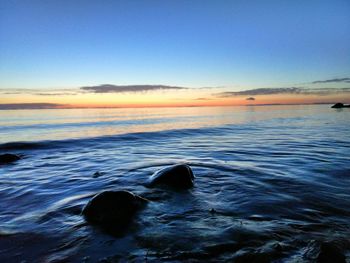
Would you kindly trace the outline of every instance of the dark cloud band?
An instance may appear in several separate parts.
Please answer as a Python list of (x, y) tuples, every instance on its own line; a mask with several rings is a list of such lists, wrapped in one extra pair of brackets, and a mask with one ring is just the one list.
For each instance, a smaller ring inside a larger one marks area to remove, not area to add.
[(231, 91), (227, 92), (222, 92), (213, 94), (214, 96), (223, 98), (227, 97), (246, 96), (268, 95), (285, 94), (316, 95), (320, 95), (322, 96), (341, 93), (350, 93), (350, 88), (332, 88), (314, 89), (298, 87), (290, 87), (288, 88), (264, 88), (247, 90), (235, 92)]
[(329, 83), (350, 83), (350, 78), (333, 78), (335, 79), (321, 80), (313, 81), (312, 84), (316, 84)]
[(135, 92), (141, 92), (157, 90), (178, 90), (187, 89), (189, 88), (175, 86), (159, 85), (117, 85), (103, 84), (105, 85), (93, 86), (89, 86), (81, 87), (80, 89), (84, 91), (96, 93), (116, 93)]

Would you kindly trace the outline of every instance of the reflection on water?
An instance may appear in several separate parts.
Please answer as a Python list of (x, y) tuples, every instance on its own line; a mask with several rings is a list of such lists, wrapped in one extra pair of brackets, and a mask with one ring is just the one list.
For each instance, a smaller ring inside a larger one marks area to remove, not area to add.
[(6, 110), (0, 111), (0, 142), (21, 141), (58, 140), (66, 139), (92, 137), (139, 132), (159, 131), (164, 130), (194, 128), (218, 126), (228, 124), (237, 124), (248, 123), (265, 120), (281, 118), (281, 119), (299, 117), (302, 115), (329, 114), (328, 106), (307, 106), (255, 106), (233, 107), (203, 107), (157, 108), (103, 109), (70, 109), (28, 110)]
[[(322, 258), (341, 261), (343, 256), (350, 259), (350, 191), (350, 128), (348, 124), (350, 109), (336, 110), (324, 106), (271, 106), (259, 107), (130, 109), (0, 111), (0, 141), (0, 153), (11, 152), (22, 156), (21, 160), (12, 165), (0, 166), (0, 262), (58, 262), (94, 262), (104, 259), (108, 262), (127, 261), (165, 261), (176, 262), (184, 260), (195, 262), (221, 261), (252, 262), (322, 262)], [(129, 190), (152, 201), (137, 216), (125, 235), (117, 238), (85, 223), (80, 213), (82, 208), (94, 194), (104, 190)], [(188, 163), (196, 174), (195, 188), (185, 191), (175, 191), (160, 188), (150, 189), (144, 186), (150, 175), (161, 168), (180, 162)], [(35, 141), (31, 143), (12, 143), (17, 141)], [(93, 176), (99, 170), (99, 176)]]

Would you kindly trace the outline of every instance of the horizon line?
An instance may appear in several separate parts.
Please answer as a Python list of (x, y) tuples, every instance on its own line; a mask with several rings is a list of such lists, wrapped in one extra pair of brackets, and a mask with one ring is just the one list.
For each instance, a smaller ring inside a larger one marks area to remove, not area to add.
[[(108, 109), (143, 108), (184, 108), (189, 107), (187, 108), (200, 107), (239, 107), (250, 106), (248, 107), (255, 106), (281, 106), (314, 105), (331, 105), (339, 102), (316, 102), (314, 103), (264, 103), (260, 104), (228, 105), (175, 105), (177, 106), (172, 105), (168, 105), (142, 106), (143, 105), (137, 106), (75, 106), (66, 104), (57, 104), (51, 103), (54, 105), (42, 105), (45, 104), (51, 104), (49, 103), (22, 103), (4, 104), (0, 104), (0, 110), (49, 110), (80, 109)], [(27, 108), (23, 107), (24, 106), (29, 106), (33, 106)], [(8, 108), (4, 108), (1, 106), (8, 106)], [(23, 109), (19, 106), (22, 105)]]

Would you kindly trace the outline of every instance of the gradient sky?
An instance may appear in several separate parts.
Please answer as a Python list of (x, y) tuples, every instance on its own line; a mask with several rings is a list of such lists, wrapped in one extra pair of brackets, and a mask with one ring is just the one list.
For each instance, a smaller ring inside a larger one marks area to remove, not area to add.
[[(346, 79), (350, 77), (350, 0), (311, 1), (163, 1), (103, 1), (71, 0), (37, 1), (1, 0), (0, 8), (0, 103), (11, 103), (44, 102), (77, 105), (123, 106), (130, 105), (178, 105), (219, 104), (242, 104), (260, 101), (264, 103), (285, 100), (296, 103), (332, 101), (343, 98), (349, 100), (349, 93), (338, 92), (328, 95), (317, 93), (310, 95), (291, 93), (261, 94), (253, 97), (257, 100), (246, 100), (246, 96), (216, 96), (223, 92), (241, 91), (262, 88), (280, 88), (299, 87), (304, 89), (323, 88), (331, 89), (350, 88), (350, 84)], [(188, 88), (181, 90), (157, 90), (140, 92), (90, 93), (75, 93), (82, 86), (97, 86), (102, 84), (129, 85), (160, 84)], [(321, 84), (314, 81), (326, 81)]]

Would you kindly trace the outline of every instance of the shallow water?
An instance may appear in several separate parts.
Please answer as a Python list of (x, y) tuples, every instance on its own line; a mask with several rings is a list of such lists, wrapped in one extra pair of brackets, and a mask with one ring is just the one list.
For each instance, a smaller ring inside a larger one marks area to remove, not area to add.
[[(0, 153), (11, 152), (23, 156), (16, 164), (0, 166), (0, 262), (76, 262), (159, 261), (177, 262), (184, 260), (196, 261), (277, 262), (312, 262), (316, 260), (320, 245), (328, 241), (338, 247), (350, 261), (350, 109), (331, 109), (328, 105), (314, 106), (282, 106), (195, 108), (50, 110), (0, 111)], [(82, 208), (94, 194), (107, 189), (127, 189), (152, 201), (139, 213), (124, 235), (116, 237), (86, 223), (80, 213)], [(195, 188), (185, 191), (177, 191), (162, 188), (150, 189), (143, 185), (152, 173), (173, 163), (188, 163), (196, 175)], [(94, 178), (95, 171), (101, 172), (101, 176)]]

